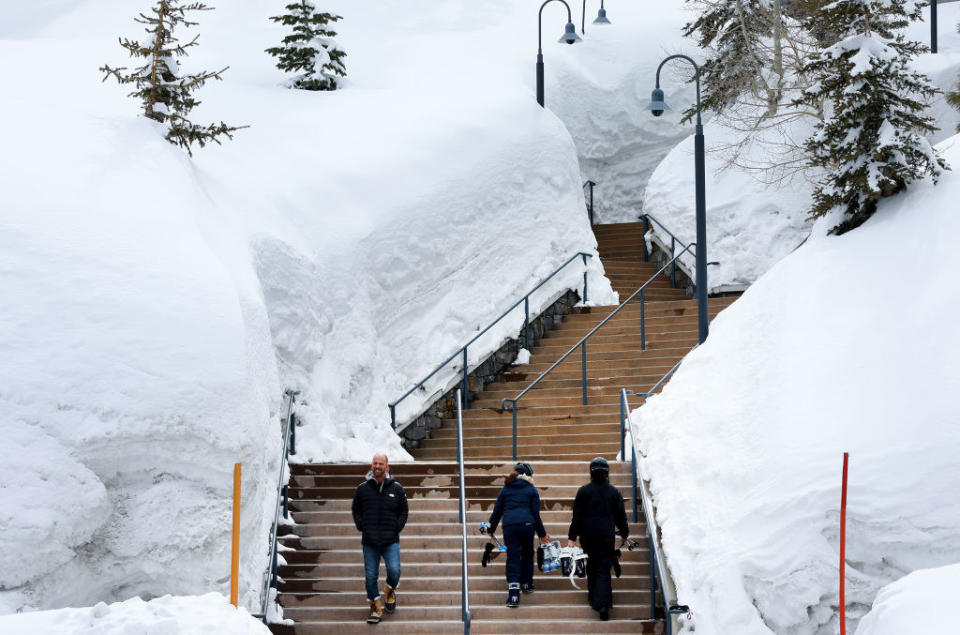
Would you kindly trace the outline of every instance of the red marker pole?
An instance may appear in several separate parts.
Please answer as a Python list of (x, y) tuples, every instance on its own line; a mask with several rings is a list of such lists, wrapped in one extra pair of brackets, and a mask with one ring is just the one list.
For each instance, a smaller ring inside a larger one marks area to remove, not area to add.
[(839, 599), (840, 625), (840, 635), (846, 635), (845, 620), (845, 537), (847, 489), (848, 473), (848, 453), (844, 451), (843, 458), (842, 487), (840, 526), (840, 576)]

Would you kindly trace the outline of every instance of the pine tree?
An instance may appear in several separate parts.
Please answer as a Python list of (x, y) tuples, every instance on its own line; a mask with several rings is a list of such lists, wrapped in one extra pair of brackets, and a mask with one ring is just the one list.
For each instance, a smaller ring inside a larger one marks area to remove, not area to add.
[(293, 33), (283, 38), (281, 46), (266, 49), (266, 53), (278, 58), (277, 67), (284, 71), (299, 74), (290, 81), (290, 87), (308, 90), (335, 90), (338, 86), (337, 76), (346, 77), (346, 72), (343, 60), (346, 54), (332, 38), (337, 35), (335, 31), (326, 28), (329, 23), (339, 21), (343, 17), (324, 12), (318, 12), (312, 0), (302, 0), (286, 5), (286, 15), (270, 17), (270, 20), (292, 27)]
[(932, 118), (924, 114), (926, 104), (938, 91), (926, 76), (910, 69), (909, 60), (924, 50), (923, 44), (904, 40), (901, 30), (917, 18), (924, 3), (911, 0), (834, 0), (812, 16), (810, 28), (836, 35), (836, 42), (819, 52), (809, 63), (806, 71), (818, 80), (801, 98), (806, 103), (825, 100), (830, 110), (806, 144), (812, 165), (826, 169), (826, 175), (815, 191), (810, 217), (820, 217), (836, 209), (844, 210), (844, 218), (830, 233), (841, 234), (860, 225), (874, 213), (879, 199), (901, 191), (914, 181), (930, 175), (935, 182), (947, 164), (935, 152), (924, 135), (936, 130)]
[(166, 140), (185, 148), (192, 156), (191, 145), (196, 142), (202, 147), (210, 141), (220, 144), (219, 136), (233, 137), (231, 133), (243, 127), (232, 127), (222, 122), (204, 126), (192, 123), (187, 117), (192, 109), (200, 103), (192, 94), (210, 79), (220, 80), (227, 67), (215, 72), (181, 75), (177, 58), (188, 55), (188, 49), (197, 45), (198, 36), (183, 44), (173, 34), (177, 27), (190, 27), (198, 24), (187, 19), (187, 12), (213, 10), (201, 2), (192, 2), (181, 6), (180, 0), (158, 0), (149, 15), (142, 13), (133, 20), (144, 25), (148, 36), (143, 42), (121, 38), (119, 43), (135, 58), (146, 59), (144, 64), (130, 71), (125, 67), (113, 68), (106, 64), (99, 70), (105, 73), (104, 82), (113, 75), (121, 85), (132, 84), (136, 89), (128, 95), (141, 99), (145, 117), (167, 125)]
[[(958, 81), (957, 90), (949, 93), (946, 96), (946, 101), (951, 105), (958, 110), (960, 110), (960, 78)], [(958, 123), (957, 128), (957, 132), (960, 132), (960, 123)], [(960, 32), (960, 23), (957, 27), (958, 32)]]

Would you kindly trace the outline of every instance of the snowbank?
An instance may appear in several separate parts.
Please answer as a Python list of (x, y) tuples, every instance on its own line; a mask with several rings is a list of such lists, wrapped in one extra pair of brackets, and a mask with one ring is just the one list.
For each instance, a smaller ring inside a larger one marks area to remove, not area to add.
[[(100, 65), (129, 63), (116, 38), (142, 36), (129, 0), (52, 0), (6, 13), (0, 24), (0, 72), (17, 90), (0, 95), (0, 114), (8, 123), (0, 156), (0, 186), (5, 198), (0, 220), (0, 295), (6, 300), (0, 326), (0, 426), (5, 433), (0, 493), (0, 611), (92, 604), (99, 600), (226, 589), (228, 568), (230, 478), (233, 462), (244, 463), (241, 600), (254, 608), (266, 562), (266, 532), (274, 501), (282, 388), (300, 388), (304, 425), (298, 439), (300, 460), (367, 460), (374, 449), (386, 449), (394, 460), (407, 458), (389, 426), (388, 403), (545, 275), (577, 251), (596, 252), (587, 222), (575, 149), (561, 121), (534, 103), (532, 52), (536, 10), (506, 1), (484, 3), (339, 0), (323, 7), (346, 16), (337, 26), (350, 77), (343, 92), (311, 93), (282, 89), (284, 78), (264, 49), (280, 41), (284, 29), (267, 19), (282, 7), (251, 0), (226, 2), (199, 17), (200, 46), (181, 64), (186, 71), (230, 67), (223, 80), (204, 87), (193, 119), (249, 126), (224, 145), (197, 151), (192, 161), (166, 141), (119, 86), (101, 82)], [(534, 309), (582, 281), (582, 267), (573, 265), (533, 299)], [(519, 311), (471, 352), (471, 364), (520, 328)], [(612, 302), (615, 297), (595, 257), (589, 266), (591, 301)], [(403, 403), (399, 418), (410, 417), (433, 386)], [(56, 69), (56, 82), (38, 68)]]
[[(828, 223), (819, 224), (807, 243), (773, 267), (713, 323), (709, 340), (689, 355), (662, 393), (633, 413), (652, 486), (669, 566), (676, 582), (680, 601), (693, 607), (697, 633), (793, 633), (799, 635), (835, 633), (837, 625), (840, 481), (843, 451), (850, 451), (847, 551), (847, 614), (853, 623), (866, 612), (879, 588), (915, 569), (960, 561), (960, 507), (952, 505), (960, 478), (960, 428), (950, 396), (960, 391), (960, 341), (954, 321), (960, 302), (952, 276), (960, 269), (960, 256), (951, 239), (960, 228), (955, 202), (960, 196), (960, 174), (948, 172), (937, 187), (922, 182), (903, 195), (882, 202), (877, 215), (860, 228), (841, 237), (824, 236)], [(939, 145), (951, 166), (960, 166), (960, 135)]]
[(856, 635), (899, 635), (903, 633), (938, 633), (951, 631), (950, 618), (956, 597), (956, 589), (960, 587), (960, 563), (939, 568), (914, 571), (885, 587), (879, 592), (871, 610), (861, 621), (856, 631)]
[[(812, 224), (807, 218), (813, 186), (802, 177), (767, 184), (770, 174), (763, 174), (764, 180), (737, 168), (725, 169), (725, 148), (740, 141), (740, 136), (717, 121), (707, 121), (704, 126), (706, 150), (706, 188), (708, 261), (718, 261), (720, 265), (709, 267), (708, 278), (711, 291), (727, 285), (748, 286), (779, 260), (800, 245), (810, 233)], [(695, 241), (695, 217), (693, 136), (678, 143), (654, 170), (647, 183), (641, 208), (656, 217), (685, 243)], [(960, 4), (953, 3), (939, 7), (939, 55), (923, 54), (914, 61), (915, 68), (927, 74), (943, 90), (955, 90), (960, 72), (960, 37), (955, 28), (960, 19)], [(960, 114), (948, 105), (940, 94), (931, 105), (929, 112), (938, 122), (940, 129), (931, 140), (938, 143), (954, 134)], [(759, 165), (764, 155), (773, 151), (769, 143), (758, 142), (747, 149), (741, 163)], [(929, 25), (925, 22), (911, 23), (906, 33), (908, 38), (929, 44)], [(691, 101), (686, 93), (677, 94), (678, 82), (663, 83), (667, 102), (676, 106)], [(790, 129), (791, 136), (798, 140), (806, 139), (812, 129), (810, 122), (796, 122)], [(681, 258), (693, 272), (693, 256), (685, 255)]]
[(268, 635), (271, 631), (261, 622), (253, 618), (242, 607), (238, 609), (229, 604), (228, 599), (216, 592), (200, 596), (165, 596), (146, 602), (138, 597), (108, 605), (102, 602), (88, 608), (73, 608), (25, 613), (0, 617), (0, 631), (6, 635), (34, 635), (40, 633), (44, 635), (208, 635), (212, 633), (228, 633), (232, 635)]

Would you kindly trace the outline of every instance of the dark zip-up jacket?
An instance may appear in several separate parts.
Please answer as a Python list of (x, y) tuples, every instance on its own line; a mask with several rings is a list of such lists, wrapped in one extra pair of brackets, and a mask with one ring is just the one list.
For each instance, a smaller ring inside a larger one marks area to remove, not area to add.
[(352, 513), (356, 528), (362, 532), (362, 543), (368, 545), (382, 547), (399, 541), (399, 535), (405, 526), (408, 515), (408, 502), (402, 486), (394, 480), (388, 474), (381, 483), (377, 482), (369, 471), (366, 480), (357, 487), (352, 504)]
[(490, 532), (493, 533), (502, 519), (504, 527), (516, 525), (532, 525), (540, 538), (547, 535), (540, 516), (540, 498), (536, 487), (525, 477), (521, 477), (508, 482), (500, 492), (489, 520)]
[(630, 535), (626, 517), (623, 498), (617, 488), (608, 483), (591, 482), (578, 489), (573, 506), (572, 521), (569, 528), (568, 535), (569, 540), (598, 538), (613, 537), (616, 530), (624, 540)]

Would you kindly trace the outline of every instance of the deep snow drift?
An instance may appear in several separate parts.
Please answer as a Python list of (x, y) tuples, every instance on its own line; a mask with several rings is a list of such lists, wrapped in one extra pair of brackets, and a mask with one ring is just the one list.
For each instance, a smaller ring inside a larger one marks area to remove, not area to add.
[[(736, 168), (721, 169), (726, 165), (724, 147), (740, 140), (741, 136), (714, 120), (705, 122), (704, 133), (706, 148), (706, 187), (708, 260), (720, 262), (708, 269), (709, 286), (713, 291), (728, 285), (743, 287), (750, 284), (783, 257), (802, 243), (810, 233), (812, 224), (807, 218), (813, 186), (802, 176), (768, 185), (755, 175)], [(694, 158), (692, 135), (676, 145), (656, 168), (646, 184), (642, 208), (665, 224), (684, 244), (695, 240)], [(960, 2), (939, 6), (939, 54), (923, 54), (914, 61), (914, 67), (925, 73), (943, 90), (955, 90), (960, 72), (960, 36), (954, 27), (960, 20)], [(930, 138), (937, 143), (954, 134), (960, 114), (948, 105), (940, 94), (931, 105), (928, 113), (936, 119), (941, 129)], [(679, 80), (663, 82), (667, 102), (677, 109), (686, 108), (693, 98), (681, 89)], [(914, 22), (906, 31), (906, 37), (928, 44), (930, 35), (928, 22)], [(757, 165), (771, 149), (766, 143), (755, 143), (746, 152), (742, 162)], [(800, 121), (789, 130), (797, 140), (805, 139), (812, 129), (812, 123)], [(694, 267), (692, 254), (680, 257), (692, 273)], [(688, 41), (686, 48), (692, 49), (692, 41)]]
[(243, 609), (233, 607), (224, 596), (215, 592), (200, 596), (177, 597), (165, 596), (146, 602), (138, 598), (108, 605), (102, 602), (87, 608), (73, 608), (25, 613), (0, 618), (0, 631), (7, 635), (208, 635), (212, 633), (236, 635), (269, 635), (269, 629)]
[[(129, 63), (116, 38), (143, 35), (133, 17), (152, 3), (123, 0), (51, 0), (5, 11), (0, 24), (0, 70), (13, 90), (0, 95), (0, 114), (7, 123), (0, 163), (0, 188), (6, 194), (0, 221), (0, 293), (6, 301), (0, 325), (0, 425), (6, 434), (0, 464), (0, 612), (128, 598), (226, 589), (228, 570), (230, 472), (235, 461), (244, 463), (241, 599), (253, 609), (265, 567), (267, 515), (273, 511), (282, 388), (303, 390), (300, 460), (367, 460), (374, 449), (386, 449), (396, 461), (406, 457), (390, 428), (387, 404), (547, 273), (577, 251), (594, 252), (573, 141), (559, 119), (536, 105), (532, 91), (536, 9), (511, 3), (340, 1), (323, 6), (346, 17), (338, 26), (350, 76), (343, 91), (319, 94), (282, 89), (284, 78), (264, 49), (279, 42), (285, 31), (267, 19), (281, 8), (254, 0), (224, 2), (199, 17), (200, 46), (181, 62), (186, 72), (231, 65), (223, 80), (204, 87), (192, 119), (250, 126), (223, 146), (198, 150), (191, 161), (144, 118), (123, 87), (101, 82), (100, 65)], [(572, 266), (532, 300), (534, 308), (581, 281), (582, 266)], [(591, 300), (601, 304), (615, 299), (596, 257), (589, 265)], [(519, 312), (481, 343), (491, 349), (520, 327)], [(416, 413), (418, 395), (403, 404), (401, 420)], [(562, 31), (562, 19), (553, 14), (550, 33)], [(36, 70), (56, 67), (56, 82)], [(561, 47), (550, 37), (547, 54)]]
[[(960, 427), (950, 396), (960, 391), (960, 339), (954, 322), (960, 303), (953, 277), (960, 268), (960, 256), (951, 239), (960, 229), (955, 203), (960, 197), (960, 173), (946, 172), (938, 186), (919, 182), (903, 195), (881, 202), (879, 212), (862, 227), (839, 238), (824, 235), (836, 220), (824, 219), (806, 244), (779, 262), (712, 323), (709, 340), (688, 356), (661, 395), (653, 397), (633, 414), (663, 529), (664, 547), (681, 602), (692, 606), (698, 634), (754, 633), (831, 634), (837, 630), (839, 517), (842, 451), (850, 451), (847, 551), (847, 614), (853, 625), (870, 607), (879, 588), (913, 570), (960, 562), (960, 507), (954, 504), (960, 480)], [(951, 166), (960, 166), (960, 135), (939, 144)]]
[(960, 563), (933, 569), (926, 569), (915, 571), (881, 589), (871, 611), (861, 620), (855, 635), (899, 635), (903, 633), (947, 633), (956, 630), (952, 618), (957, 589), (960, 588)]

